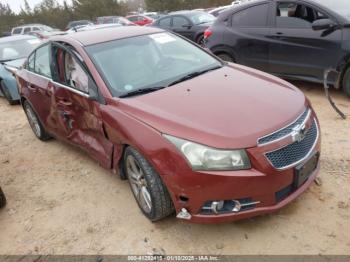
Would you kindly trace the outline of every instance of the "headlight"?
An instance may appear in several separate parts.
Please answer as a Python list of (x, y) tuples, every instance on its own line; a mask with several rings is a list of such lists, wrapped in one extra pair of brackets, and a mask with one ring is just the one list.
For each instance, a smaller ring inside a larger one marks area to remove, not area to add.
[(209, 147), (199, 144), (164, 134), (163, 136), (177, 147), (182, 153), (186, 158), (191, 165), (194, 170), (211, 171), (224, 171), (239, 170), (250, 169), (251, 165), (249, 159), (245, 150), (221, 150)]

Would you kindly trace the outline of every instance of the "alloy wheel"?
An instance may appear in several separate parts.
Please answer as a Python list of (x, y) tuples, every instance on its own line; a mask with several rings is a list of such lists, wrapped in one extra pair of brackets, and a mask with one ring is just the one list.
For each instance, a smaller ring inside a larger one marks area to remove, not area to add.
[(35, 114), (32, 109), (28, 106), (26, 108), (26, 114), (30, 125), (33, 131), (37, 137), (40, 137), (41, 135), (41, 130), (39, 122)]
[(134, 195), (139, 205), (145, 213), (150, 213), (152, 210), (152, 201), (151, 196), (145, 176), (144, 172), (138, 163), (138, 161), (131, 155), (130, 154), (127, 158), (126, 165), (126, 169), (130, 184)]

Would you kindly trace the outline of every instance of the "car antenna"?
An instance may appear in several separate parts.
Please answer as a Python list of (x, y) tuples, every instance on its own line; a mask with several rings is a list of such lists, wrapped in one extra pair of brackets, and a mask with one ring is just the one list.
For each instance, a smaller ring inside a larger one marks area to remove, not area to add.
[(337, 75), (339, 75), (339, 73), (337, 70), (333, 69), (326, 69), (324, 73), (324, 87), (326, 96), (328, 100), (333, 108), (341, 117), (341, 118), (345, 120), (347, 118), (345, 114), (338, 108), (332, 99), (329, 91), (330, 87), (328, 83), (328, 81), (330, 74), (334, 73)]

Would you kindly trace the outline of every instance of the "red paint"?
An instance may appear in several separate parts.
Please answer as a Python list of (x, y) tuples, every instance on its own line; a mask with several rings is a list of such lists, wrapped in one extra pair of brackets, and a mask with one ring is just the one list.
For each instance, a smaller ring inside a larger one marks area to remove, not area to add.
[[(318, 173), (318, 168), (304, 185), (280, 203), (276, 203), (275, 193), (293, 183), (294, 168), (281, 171), (274, 169), (263, 154), (291, 143), (290, 137), (269, 145), (257, 147), (258, 138), (273, 132), (293, 122), (310, 104), (301, 91), (284, 81), (262, 72), (237, 65), (230, 65), (190, 80), (150, 94), (123, 99), (113, 98), (96, 69), (84, 50), (84, 43), (103, 41), (136, 35), (141, 31), (136, 27), (128, 32), (121, 28), (118, 34), (112, 32), (103, 38), (98, 37), (102, 30), (90, 37), (84, 32), (70, 36), (60, 36), (53, 39), (70, 45), (80, 54), (106, 102), (102, 104), (63, 88), (49, 80), (33, 74), (23, 69), (18, 72), (21, 96), (32, 104), (46, 129), (55, 136), (83, 148), (104, 167), (118, 170), (124, 147), (128, 145), (132, 146), (145, 156), (158, 172), (170, 193), (177, 213), (184, 207), (191, 213), (193, 222), (207, 223), (226, 222), (276, 211), (290, 202), (308, 188)], [(193, 171), (181, 153), (161, 135), (164, 133), (183, 138), (213, 147), (225, 149), (246, 148), (252, 164), (252, 170), (219, 172), (199, 172)], [(215, 215), (200, 215), (199, 211), (205, 202), (212, 200), (242, 199), (248, 197), (261, 202), (256, 209), (235, 214)], [(66, 111), (73, 120), (72, 129), (68, 128), (61, 113)], [(185, 196), (190, 200), (186, 203), (179, 200), (179, 196)], [(320, 139), (315, 148), (315, 152), (320, 152)], [(159, 31), (150, 27), (149, 32)], [(33, 88), (27, 88), (30, 82)]]
[(144, 26), (150, 24), (152, 24), (154, 21), (155, 20), (151, 18), (146, 16), (140, 15), (129, 15), (131, 16), (126, 16), (127, 19), (136, 24), (140, 26)]

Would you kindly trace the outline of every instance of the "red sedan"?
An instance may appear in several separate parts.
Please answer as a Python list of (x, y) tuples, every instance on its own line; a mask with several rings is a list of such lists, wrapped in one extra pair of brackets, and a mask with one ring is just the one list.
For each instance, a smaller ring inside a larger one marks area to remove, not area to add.
[(318, 120), (309, 102), (297, 88), (279, 78), (242, 66), (226, 63), (181, 37), (157, 28), (121, 27), (73, 34), (55, 37), (35, 50), (29, 57), (24, 67), (17, 72), (22, 104), (34, 134), (43, 141), (54, 137), (78, 146), (85, 150), (105, 168), (118, 171), (121, 177), (128, 180), (136, 200), (143, 214), (153, 222), (176, 212), (178, 218), (201, 223), (226, 222), (273, 212), (288, 204), (308, 188), (315, 178), (319, 169), (320, 143), (320, 132)]
[(126, 16), (127, 19), (132, 22), (140, 26), (144, 26), (150, 24), (152, 24), (154, 21), (155, 20), (151, 18), (143, 15), (129, 15), (131, 16)]

